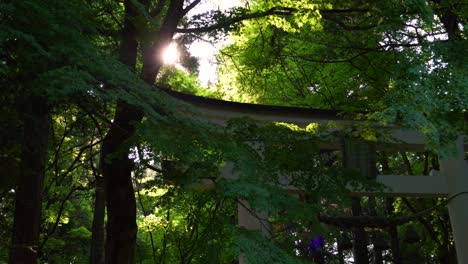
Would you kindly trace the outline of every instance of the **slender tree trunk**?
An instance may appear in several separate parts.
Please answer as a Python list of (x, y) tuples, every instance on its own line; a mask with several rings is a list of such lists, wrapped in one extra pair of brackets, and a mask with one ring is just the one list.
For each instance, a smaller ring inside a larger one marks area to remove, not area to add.
[(105, 250), (105, 225), (104, 221), (105, 217), (105, 201), (104, 180), (101, 176), (96, 176), (96, 181), (95, 196), (93, 218), (92, 228), (91, 251), (90, 264), (104, 264), (105, 256), (104, 254)]
[[(105, 181), (107, 213), (108, 217), (107, 226), (106, 253), (106, 264), (135, 263), (135, 252), (137, 228), (136, 221), (136, 204), (131, 175), (133, 168), (132, 162), (128, 157), (130, 147), (126, 144), (135, 131), (135, 127), (141, 120), (144, 114), (141, 110), (120, 100), (117, 104), (113, 123), (103, 142), (102, 153), (102, 170)], [(143, 62), (141, 77), (149, 86), (153, 84), (161, 66), (162, 59), (159, 53), (164, 46), (170, 43), (183, 9), (183, 0), (171, 0), (166, 15), (159, 32), (152, 34), (152, 41), (142, 44)], [(138, 44), (136, 40), (137, 30), (132, 22), (137, 13), (131, 0), (124, 1), (125, 9), (125, 16), (120, 53), (120, 60), (134, 71), (136, 62)]]
[(21, 154), (21, 164), (19, 177), (17, 181), (14, 223), (12, 245), (10, 252), (9, 264), (13, 264), (22, 263), (22, 264), (37, 263), (39, 244), (39, 237), (41, 220), (42, 196), (44, 178), (47, 155), (49, 124), (49, 110), (45, 99), (33, 96), (24, 101), (23, 119), (24, 131)]

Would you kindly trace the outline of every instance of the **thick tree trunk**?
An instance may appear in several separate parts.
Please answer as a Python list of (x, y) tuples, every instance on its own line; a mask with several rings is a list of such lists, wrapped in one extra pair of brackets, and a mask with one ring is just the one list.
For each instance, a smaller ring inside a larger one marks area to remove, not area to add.
[[(108, 217), (107, 226), (106, 255), (106, 263), (134, 263), (137, 228), (136, 221), (136, 204), (131, 175), (133, 167), (132, 161), (128, 157), (130, 147), (126, 144), (135, 131), (135, 127), (141, 120), (144, 114), (140, 109), (121, 101), (117, 103), (114, 121), (103, 142), (102, 153), (102, 170), (105, 181), (107, 213)], [(183, 9), (183, 0), (172, 0), (169, 5), (166, 15), (159, 32), (153, 34), (153, 41), (142, 44), (143, 58), (143, 66), (141, 77), (149, 86), (153, 84), (161, 66), (161, 59), (159, 55), (161, 48), (170, 43), (178, 22), (180, 20)], [(124, 1), (125, 9), (125, 16), (120, 53), (120, 60), (133, 70), (135, 69), (137, 53), (136, 29), (132, 22), (137, 13), (131, 0)]]
[(24, 106), (23, 119), (24, 131), (21, 154), (21, 167), (19, 177), (17, 180), (15, 213), (12, 244), (9, 263), (14, 264), (23, 263), (21, 264), (37, 263), (39, 244), (39, 237), (41, 220), (42, 196), (44, 178), (47, 155), (49, 124), (49, 113), (47, 104), (45, 98), (32, 97), (27, 99), (23, 102)]
[(121, 263), (133, 263), (137, 231), (136, 218), (136, 204), (131, 176), (131, 172), (133, 168), (132, 161), (128, 158), (129, 150), (124, 145), (136, 129), (130, 124), (141, 121), (142, 115), (140, 111), (132, 108), (121, 101), (117, 106), (117, 110), (113, 124), (108, 133), (103, 143), (102, 154), (102, 169), (105, 180), (105, 185), (107, 212), (108, 217), (107, 226), (106, 257), (106, 263), (112, 264)]
[[(114, 121), (103, 142), (102, 148), (101, 165), (104, 179), (105, 195), (105, 201), (107, 208), (107, 217), (105, 252), (105, 263), (133, 263), (137, 231), (136, 218), (136, 207), (131, 177), (132, 166), (132, 162), (128, 157), (129, 149), (123, 145), (133, 135), (134, 127), (132, 124), (137, 123), (142, 119), (142, 112), (136, 109), (123, 102), (119, 102), (116, 107), (116, 111)], [(128, 66), (131, 70), (135, 70), (138, 44), (136, 40), (136, 29), (132, 22), (137, 13), (133, 5), (130, 0), (123, 1), (125, 6), (124, 26), (121, 33), (120, 56), (120, 61)]]
[(105, 201), (104, 180), (102, 177), (96, 176), (96, 185), (94, 207), (92, 228), (91, 251), (90, 264), (104, 264), (105, 240), (105, 234), (104, 230), (105, 226), (104, 222), (105, 216)]

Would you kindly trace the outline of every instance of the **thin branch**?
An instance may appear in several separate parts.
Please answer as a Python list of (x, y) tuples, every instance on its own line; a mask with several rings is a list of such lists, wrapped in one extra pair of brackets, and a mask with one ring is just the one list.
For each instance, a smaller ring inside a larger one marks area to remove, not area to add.
[(142, 151), (140, 146), (139, 145), (136, 147), (137, 149), (138, 158), (141, 164), (142, 165), (151, 170), (162, 174), (164, 172), (161, 169), (157, 168), (154, 166), (148, 163), (145, 159)]
[(289, 8), (277, 7), (273, 7), (266, 11), (258, 12), (247, 14), (243, 16), (233, 17), (227, 21), (219, 22), (219, 23), (204, 27), (190, 28), (177, 28), (174, 32), (181, 33), (204, 33), (213, 31), (228, 27), (245, 20), (253, 19), (257, 18), (266, 17), (272, 15), (290, 15), (297, 9)]
[(346, 59), (332, 60), (319, 60), (310, 58), (306, 56), (302, 56), (300, 55), (295, 57), (302, 59), (306, 61), (320, 63), (326, 64), (337, 63), (350, 63), (355, 59), (368, 53), (370, 52), (366, 50), (365, 51), (358, 53), (355, 55), (351, 57)]
[(147, 168), (159, 173), (163, 173), (163, 171), (161, 169), (157, 168), (152, 165), (151, 165), (146, 162), (142, 163), (142, 165), (143, 165)]
[[(102, 142), (102, 140), (101, 140), (94, 142), (91, 144), (81, 147), (77, 155), (71, 164), (64, 173), (62, 173), (59, 177), (57, 174), (56, 184), (57, 186), (61, 185), (63, 181), (69, 173), (73, 171), (78, 167), (83, 165), (85, 163), (83, 162), (76, 166), (74, 165), (81, 161), (81, 158), (86, 149), (91, 149)], [(94, 157), (94, 155), (89, 158), (90, 159)], [(98, 153), (94, 154), (97, 155), (97, 154)]]
[[(420, 216), (416, 219), (423, 225), (430, 235), (433, 240), (440, 245), (440, 241), (438, 239), (434, 229), (430, 223), (422, 216)], [(406, 152), (399, 152), (402, 157), (407, 171), (409, 175), (414, 175), (410, 162), (406, 154)], [(416, 213), (416, 210), (408, 199), (402, 196), (402, 200), (407, 207), (413, 214)]]
[(194, 1), (188, 5), (185, 9), (183, 9), (181, 16), (182, 17), (184, 16), (197, 5), (202, 1), (200, 0), (196, 0)]
[[(440, 242), (437, 237), (437, 235), (432, 227), (432, 225), (425, 220), (423, 216), (419, 216), (421, 217), (418, 217), (419, 222), (423, 224), (423, 225), (426, 229), (430, 235), (433, 240), (437, 243), (440, 244)], [(410, 202), (409, 200), (403, 197), (402, 196), (402, 200), (409, 210), (414, 214), (416, 213), (416, 210)]]
[(333, 22), (340, 26), (343, 29), (353, 31), (369, 30), (376, 27), (378, 25), (374, 24), (369, 25), (365, 26), (362, 26), (348, 25), (343, 22), (340, 20), (327, 15), (324, 15), (323, 18), (325, 18), (325, 19)]
[(65, 204), (69, 199), (70, 201), (71, 196), (75, 191), (80, 190), (87, 190), (89, 189), (81, 186), (74, 186), (69, 192), (66, 196), (61, 202), (60, 204), (59, 211), (56, 218), (51, 230), (45, 235), (39, 247), (39, 251), (40, 253), (42, 249), (47, 241), (50, 237), (56, 230), (60, 222), (61, 217), (65, 208)]
[[(80, 108), (89, 115), (89, 116), (94, 115), (106, 123), (110, 126), (114, 125), (113, 124), (113, 122), (109, 119), (103, 115), (95, 111), (89, 110), (87, 108), (80, 104), (78, 104), (79, 109)], [(126, 131), (126, 130), (120, 127), (122, 130)]]
[(327, 9), (319, 10), (321, 14), (338, 14), (355, 13), (365, 13), (371, 11), (370, 9), (356, 8), (351, 8), (347, 9)]
[(401, 157), (402, 155), (403, 161), (404, 163), (406, 168), (409, 175), (414, 175), (414, 173), (411, 166), (410, 162), (406, 154), (406, 152), (400, 152)]
[[(288, 16), (292, 15), (298, 12), (309, 12), (318, 11), (311, 9), (306, 9), (300, 10), (295, 8), (287, 7), (276, 6), (267, 10), (248, 14), (241, 16), (236, 17), (232, 17), (227, 21), (217, 23), (209, 26), (196, 28), (180, 28), (176, 29), (176, 33), (204, 33), (225, 28), (242, 21), (252, 19), (266, 17), (271, 15)], [(342, 13), (367, 12), (369, 9), (337, 9), (335, 10), (318, 10), (321, 14), (338, 14)]]
[[(148, 214), (144, 206), (140, 191), (141, 185), (139, 180), (137, 179), (135, 179), (136, 184), (137, 186), (136, 191), (137, 189), (137, 195), (139, 203), (141, 207), (142, 213), (143, 211), (143, 215), (145, 218)], [(149, 226), (147, 226), (147, 231), (149, 235), (150, 239), (151, 247), (152, 251), (152, 255), (154, 263), (156, 263), (156, 251), (153, 238), (152, 232)]]
[(87, 114), (94, 124), (99, 133), (99, 135), (100, 135), (102, 139), (105, 135), (99, 123), (93, 115), (89, 113), (87, 113)]
[(237, 203), (241, 205), (244, 208), (250, 213), (250, 215), (254, 216), (260, 223), (263, 228), (268, 232), (270, 236), (273, 236), (272, 230), (265, 224), (265, 221), (268, 221), (268, 219), (262, 218), (253, 210), (248, 206), (240, 200), (238, 199), (236, 199)]

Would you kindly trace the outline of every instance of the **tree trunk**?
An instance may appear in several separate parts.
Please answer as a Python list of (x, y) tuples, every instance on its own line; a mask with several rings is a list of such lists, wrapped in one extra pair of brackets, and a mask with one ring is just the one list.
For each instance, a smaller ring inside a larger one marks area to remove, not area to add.
[(49, 124), (49, 113), (47, 103), (44, 98), (34, 97), (29, 97), (22, 103), (24, 104), (23, 119), (24, 131), (21, 154), (20, 173), (17, 181), (15, 210), (13, 234), (9, 263), (20, 263), (24, 264), (37, 263), (39, 244), (39, 237), (41, 220), (42, 196), (44, 178), (47, 155)]
[(114, 121), (103, 143), (102, 154), (102, 169), (105, 180), (105, 187), (107, 211), (108, 218), (107, 225), (106, 258), (106, 263), (112, 264), (117, 263), (133, 263), (137, 231), (136, 218), (136, 204), (131, 176), (131, 172), (133, 168), (132, 161), (128, 158), (129, 150), (124, 145), (136, 129), (130, 124), (141, 121), (142, 116), (141, 112), (120, 101), (119, 101)]
[[(133, 167), (132, 161), (128, 157), (130, 147), (126, 144), (135, 131), (135, 126), (142, 120), (143, 112), (136, 107), (121, 101), (117, 103), (114, 121), (103, 142), (102, 153), (102, 170), (105, 181), (107, 213), (108, 217), (107, 226), (106, 255), (106, 263), (134, 263), (137, 228), (136, 221), (136, 204), (131, 175)], [(148, 43), (142, 44), (143, 58), (143, 66), (140, 78), (152, 86), (162, 64), (161, 56), (158, 56), (164, 46), (170, 43), (183, 10), (183, 0), (174, 0), (170, 3), (160, 31), (152, 35), (154, 39)], [(131, 0), (124, 1), (125, 9), (125, 16), (120, 53), (120, 60), (134, 71), (136, 62), (138, 44), (136, 40), (137, 31), (132, 22), (137, 13)]]
[[(137, 231), (136, 218), (136, 207), (134, 194), (131, 177), (132, 163), (128, 157), (129, 149), (124, 147), (124, 143), (130, 138), (133, 133), (134, 129), (133, 123), (138, 123), (142, 117), (141, 111), (135, 109), (123, 102), (118, 102), (113, 124), (104, 139), (102, 147), (101, 160), (102, 171), (104, 179), (105, 194), (107, 210), (107, 217), (105, 252), (105, 263), (133, 263)], [(124, 26), (121, 33), (121, 41), (119, 54), (121, 62), (127, 65), (131, 70), (135, 70), (138, 44), (136, 40), (136, 29), (132, 22), (137, 13), (133, 5), (130, 0), (123, 1), (125, 6)]]
[(105, 257), (104, 253), (105, 247), (105, 234), (104, 230), (105, 226), (104, 222), (105, 214), (105, 201), (104, 180), (101, 176), (96, 176), (96, 181), (95, 196), (94, 207), (92, 228), (91, 251), (90, 264), (104, 264)]

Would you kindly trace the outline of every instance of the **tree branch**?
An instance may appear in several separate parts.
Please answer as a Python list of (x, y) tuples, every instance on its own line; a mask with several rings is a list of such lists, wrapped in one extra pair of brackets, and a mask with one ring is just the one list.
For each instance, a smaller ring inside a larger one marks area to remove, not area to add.
[(177, 28), (175, 32), (180, 33), (204, 33), (213, 31), (228, 27), (245, 20), (259, 18), (268, 16), (273, 15), (290, 15), (297, 10), (292, 8), (278, 7), (273, 7), (266, 11), (257, 12), (236, 17), (232, 17), (226, 21), (220, 22), (219, 23), (204, 27), (188, 28)]
[(348, 25), (338, 19), (334, 18), (330, 16), (325, 13), (322, 17), (326, 19), (335, 23), (343, 29), (348, 30), (357, 30), (355, 31), (364, 30), (368, 30), (373, 28), (377, 26), (376, 24), (372, 24), (370, 25), (364, 26)]
[[(275, 6), (265, 11), (261, 11), (240, 16), (230, 18), (226, 21), (204, 27), (190, 28), (177, 28), (176, 31), (178, 33), (205, 33), (224, 28), (231, 26), (242, 21), (252, 19), (266, 17), (272, 15), (289, 16), (295, 13), (300, 12), (306, 12), (317, 11), (317, 10), (307, 9), (300, 10), (296, 8), (288, 7)], [(366, 9), (330, 9), (326, 10), (318, 10), (321, 14), (338, 14), (360, 12), (360, 13), (369, 11)]]
[(86, 191), (90, 189), (82, 186), (74, 186), (68, 193), (65, 197), (66, 198), (62, 199), (60, 204), (58, 213), (53, 225), (50, 231), (46, 233), (39, 247), (38, 253), (39, 252), (41, 252), (43, 247), (50, 237), (50, 236), (54, 234), (60, 222), (63, 212), (65, 208), (65, 203), (70, 200), (70, 199), (72, 195), (75, 191), (81, 191), (79, 190)]
[(185, 9), (183, 9), (181, 16), (182, 17), (184, 16), (197, 5), (202, 1), (200, 0), (196, 0), (194, 1), (188, 5)]
[(239, 199), (235, 199), (237, 202), (239, 204), (250, 213), (250, 215), (256, 218), (264, 229), (268, 232), (271, 237), (273, 234), (269, 227), (264, 222), (269, 220), (267, 218), (263, 218), (261, 217), (245, 203), (243, 202)]

